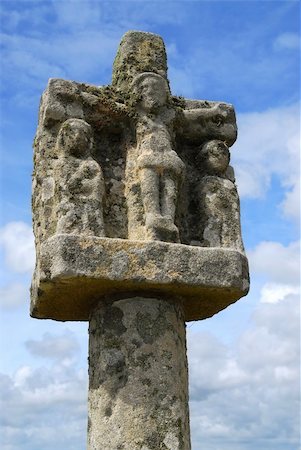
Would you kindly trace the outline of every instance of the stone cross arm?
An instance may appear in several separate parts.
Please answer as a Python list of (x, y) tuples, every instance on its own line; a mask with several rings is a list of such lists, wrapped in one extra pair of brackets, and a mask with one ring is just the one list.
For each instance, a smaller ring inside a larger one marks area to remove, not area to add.
[[(112, 129), (119, 122), (127, 124), (129, 119), (133, 115), (133, 111), (129, 104), (129, 99), (125, 98), (114, 86), (96, 86), (78, 82), (52, 78), (42, 96), (41, 101), (39, 119), (39, 130), (56, 128), (69, 118), (78, 118), (97, 125), (99, 129), (107, 128)], [(234, 145), (237, 135), (237, 129), (235, 113), (233, 106), (224, 102), (184, 99), (173, 95), (174, 105), (182, 105), (178, 113), (178, 120), (176, 134), (181, 138), (195, 145), (200, 145), (208, 139), (218, 139), (226, 142), (228, 146)]]

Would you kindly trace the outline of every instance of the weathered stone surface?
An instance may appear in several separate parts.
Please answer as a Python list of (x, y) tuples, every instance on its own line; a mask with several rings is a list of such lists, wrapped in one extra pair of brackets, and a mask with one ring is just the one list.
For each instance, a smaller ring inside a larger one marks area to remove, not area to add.
[[(234, 108), (227, 103), (180, 99), (171, 95), (166, 76), (166, 56), (162, 39), (150, 33), (129, 32), (125, 35), (115, 62), (112, 86), (100, 87), (57, 79), (51, 79), (41, 101), (39, 125), (35, 141), (35, 162), (33, 182), (33, 194), (34, 228), (36, 240), (37, 261), (32, 290), (32, 315), (38, 317), (50, 317), (60, 320), (87, 320), (96, 291), (102, 296), (121, 291), (125, 292), (154, 290), (161, 293), (181, 294), (185, 298), (185, 320), (209, 317), (248, 292), (247, 267), (244, 256), (234, 251), (244, 252), (241, 238), (238, 197), (229, 163), (229, 146), (235, 142), (237, 132)], [(110, 262), (115, 248), (121, 267), (127, 258), (130, 262), (126, 275), (114, 278), (103, 263), (104, 254), (99, 253), (102, 246)], [(157, 245), (158, 241), (186, 244), (171, 251), (169, 246)], [(58, 256), (65, 252), (68, 268), (61, 271), (62, 261), (57, 266)], [(143, 261), (133, 259), (132, 253), (135, 248), (143, 253)], [(85, 246), (95, 246), (92, 261), (86, 255)], [(214, 163), (224, 159), (224, 165), (216, 170)], [(198, 269), (198, 275), (193, 277), (189, 265)], [(101, 243), (97, 238), (106, 237), (112, 240)], [(235, 263), (229, 264), (230, 255), (235, 255)], [(67, 260), (71, 250), (75, 262)], [(153, 273), (144, 269), (152, 263)], [(53, 297), (59, 286), (62, 294)], [(77, 301), (62, 301), (63, 296)], [(98, 272), (92, 272), (95, 264), (99, 266)], [(221, 249), (236, 250), (226, 254)], [(72, 273), (67, 282), (66, 270)], [(143, 241), (157, 242), (150, 246)], [(67, 289), (78, 292), (68, 295)], [(164, 265), (161, 259), (166, 251)], [(121, 86), (126, 80), (127, 88)]]
[(211, 140), (202, 146), (197, 157), (197, 162), (203, 175), (199, 185), (199, 195), (202, 214), (200, 218), (200, 224), (202, 240), (200, 245), (209, 247), (234, 248), (244, 253), (244, 248), (241, 235), (240, 216), (240, 204), (238, 194), (234, 182), (234, 169), (229, 167), (230, 157), (229, 149), (224, 142), (217, 140)]
[[(90, 126), (93, 140), (90, 159), (94, 159), (102, 174), (104, 187), (95, 211), (102, 209), (104, 235), (114, 238), (173, 241), (189, 244), (203, 241), (199, 221), (203, 214), (199, 186), (204, 175), (197, 165), (198, 149), (209, 140), (216, 139), (226, 142), (229, 147), (235, 142), (237, 131), (233, 106), (225, 103), (179, 99), (172, 96), (163, 72), (139, 72), (139, 70), (150, 70), (147, 64), (135, 69), (127, 88), (126, 94), (115, 85), (100, 87), (57, 79), (51, 79), (41, 101), (38, 130), (35, 140), (35, 158), (33, 182), (33, 217), (38, 257), (40, 243), (57, 232), (57, 208), (59, 200), (56, 195), (58, 185), (64, 182), (56, 179), (56, 167), (69, 162), (59, 152), (59, 134), (70, 119), (83, 120)], [(152, 42), (153, 35), (146, 33), (148, 42)], [(127, 47), (132, 38), (129, 32), (126, 42)], [(160, 48), (161, 38), (154, 38)], [(140, 34), (135, 32), (133, 40)], [(90, 215), (90, 220), (98, 219)], [(159, 61), (163, 58), (161, 50)]]
[[(167, 82), (162, 76), (147, 71), (135, 77), (132, 83), (132, 90), (138, 99), (135, 105), (136, 117), (136, 145), (129, 149), (127, 157), (126, 174), (126, 194), (128, 209), (128, 221), (129, 239), (157, 240), (175, 242), (180, 242), (179, 230), (175, 223), (179, 193), (184, 179), (185, 165), (174, 150), (176, 111), (171, 105), (170, 98), (171, 96)], [(137, 192), (137, 181), (140, 188)]]
[(139, 74), (145, 72), (152, 72), (167, 78), (167, 61), (164, 43), (161, 37), (152, 33), (144, 32), (128, 31), (123, 37), (120, 43), (114, 63), (113, 68), (112, 85), (126, 94), (134, 77)]
[(81, 119), (67, 119), (60, 128), (56, 145), (57, 147), (58, 160), (54, 167), (55, 202), (56, 206), (54, 213), (53, 221), (56, 222), (56, 233), (65, 233), (76, 234), (83, 233), (87, 235), (98, 236), (104, 236), (103, 205), (103, 199), (105, 192), (104, 181), (102, 171), (99, 164), (92, 158), (91, 153), (93, 146), (93, 138), (91, 125)]
[(235, 143), (237, 136), (237, 132), (236, 117), (233, 105), (222, 102), (218, 102), (194, 100), (190, 100), (184, 99), (183, 117), (184, 116), (180, 124), (180, 127), (177, 132), (179, 136), (190, 144), (196, 145), (200, 145), (209, 140), (218, 139), (225, 142), (230, 147)]
[(112, 302), (98, 304), (91, 314), (89, 329), (89, 383), (88, 450), (142, 450), (156, 450), (160, 449), (179, 450), (190, 450), (188, 398), (186, 345), (185, 327), (181, 302), (164, 300), (155, 298), (132, 297)]
[(37, 259), (31, 290), (31, 316), (38, 318), (50, 318), (56, 320), (90, 320), (88, 450), (190, 450), (187, 398), (187, 370), (184, 321), (204, 319), (210, 317), (248, 293), (249, 285), (248, 266), (241, 237), (239, 202), (233, 169), (229, 166), (230, 158), (229, 148), (238, 137), (234, 107), (228, 103), (182, 99), (171, 94), (167, 77), (166, 53), (162, 39), (155, 34), (131, 31), (123, 37), (114, 63), (112, 85), (102, 87), (51, 78), (41, 100), (38, 129), (35, 139), (32, 207)]
[(204, 248), (159, 242), (147, 242), (68, 235), (57, 235), (44, 242), (41, 248), (39, 268), (36, 272), (32, 288), (32, 300), (31, 313), (33, 317), (61, 320), (88, 320), (91, 309), (100, 300), (111, 296), (123, 294), (127, 296), (138, 292), (143, 294), (147, 293), (168, 298), (173, 297), (182, 297), (186, 321), (202, 319), (212, 316), (248, 292), (249, 285), (247, 260), (242, 253), (231, 249)]

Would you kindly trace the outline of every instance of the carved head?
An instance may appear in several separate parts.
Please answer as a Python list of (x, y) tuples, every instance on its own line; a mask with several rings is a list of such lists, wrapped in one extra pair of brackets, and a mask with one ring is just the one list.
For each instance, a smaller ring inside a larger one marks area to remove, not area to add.
[(201, 168), (205, 170), (207, 174), (214, 175), (221, 175), (225, 173), (228, 167), (230, 160), (230, 153), (227, 145), (223, 142), (219, 140), (212, 140), (202, 145), (200, 152), (197, 157), (197, 160)]
[(74, 119), (67, 119), (62, 125), (59, 131), (57, 139), (57, 145), (58, 153), (63, 154), (63, 156), (73, 156), (78, 158), (85, 157), (89, 156), (91, 152), (93, 144), (93, 134), (91, 126), (88, 123), (81, 119)]
[(166, 79), (159, 75), (155, 73), (151, 72), (145, 72), (140, 74), (134, 78), (131, 87), (132, 93), (137, 96), (137, 103), (147, 112), (152, 112), (156, 110), (162, 106), (166, 104), (170, 96), (170, 92), (168, 84)]

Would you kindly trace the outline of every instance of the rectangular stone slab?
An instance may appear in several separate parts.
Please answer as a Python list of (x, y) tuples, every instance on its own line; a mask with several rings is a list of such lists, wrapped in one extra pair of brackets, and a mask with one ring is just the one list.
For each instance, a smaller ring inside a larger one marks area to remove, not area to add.
[(89, 320), (90, 309), (101, 299), (111, 298), (115, 295), (120, 298), (144, 294), (171, 297), (179, 296), (183, 298), (186, 321), (204, 319), (212, 316), (248, 293), (249, 287), (248, 265), (246, 257), (240, 252), (230, 249), (196, 247), (157, 241), (138, 241), (60, 234), (49, 238), (41, 245), (39, 259), (40, 263), (34, 274), (31, 290), (31, 316), (37, 318), (46, 318), (64, 321), (71, 320), (82, 321)]

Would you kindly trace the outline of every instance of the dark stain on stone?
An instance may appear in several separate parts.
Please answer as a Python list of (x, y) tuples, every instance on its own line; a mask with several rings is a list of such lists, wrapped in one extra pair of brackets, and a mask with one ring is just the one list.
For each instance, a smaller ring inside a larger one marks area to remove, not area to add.
[(179, 445), (180, 449), (184, 449), (184, 440), (183, 431), (184, 427), (181, 418), (178, 418), (176, 424), (178, 432)]
[(136, 339), (134, 339), (133, 338), (132, 343), (135, 347), (136, 348), (140, 348), (142, 344), (141, 342)]
[(110, 417), (112, 415), (112, 411), (111, 406), (107, 406), (109, 407), (106, 407), (104, 414), (106, 417)]
[(106, 327), (106, 332), (110, 331), (116, 336), (120, 336), (127, 330), (125, 326), (123, 325), (122, 320), (124, 315), (121, 309), (113, 306), (111, 307), (106, 309), (104, 316), (103, 321)]
[(153, 433), (151, 434), (145, 438), (145, 444), (150, 448), (148, 449), (154, 450), (163, 449), (167, 447), (163, 444), (161, 435), (158, 433)]
[(142, 368), (142, 369), (146, 370), (150, 368), (151, 366), (151, 364), (149, 360), (150, 357), (153, 357), (153, 354), (151, 353), (149, 354), (143, 354), (138, 356), (135, 360), (135, 364)]
[(146, 378), (142, 378), (141, 381), (142, 384), (147, 386), (151, 386), (152, 382), (150, 379)]
[(167, 322), (165, 318), (161, 316), (154, 320), (149, 314), (138, 312), (136, 319), (136, 327), (139, 335), (145, 344), (151, 344), (166, 332)]
[(172, 396), (170, 403), (172, 405), (177, 401), (177, 397), (176, 396)]
[(170, 361), (172, 358), (172, 353), (170, 351), (164, 350), (162, 353), (163, 358), (166, 359), (166, 358)]

